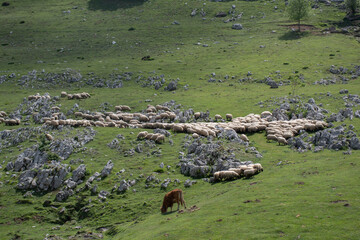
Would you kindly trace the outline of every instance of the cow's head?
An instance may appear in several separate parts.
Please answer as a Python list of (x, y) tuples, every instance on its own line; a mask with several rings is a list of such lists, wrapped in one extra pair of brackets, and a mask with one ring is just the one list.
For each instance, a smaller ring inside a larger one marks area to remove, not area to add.
[(166, 213), (167, 211), (167, 209), (164, 204), (161, 208), (161, 213)]

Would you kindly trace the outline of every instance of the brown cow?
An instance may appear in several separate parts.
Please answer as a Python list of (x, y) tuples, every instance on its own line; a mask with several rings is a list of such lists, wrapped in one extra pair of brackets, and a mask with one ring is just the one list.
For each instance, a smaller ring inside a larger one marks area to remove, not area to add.
[(174, 203), (177, 203), (178, 205), (178, 209), (176, 210), (180, 210), (179, 209), (180, 204), (184, 206), (186, 210), (186, 205), (183, 197), (183, 193), (181, 189), (174, 189), (166, 194), (164, 197), (163, 203), (161, 208), (161, 212), (166, 214), (168, 206), (169, 207), (171, 207), (171, 211), (172, 211), (172, 207)]

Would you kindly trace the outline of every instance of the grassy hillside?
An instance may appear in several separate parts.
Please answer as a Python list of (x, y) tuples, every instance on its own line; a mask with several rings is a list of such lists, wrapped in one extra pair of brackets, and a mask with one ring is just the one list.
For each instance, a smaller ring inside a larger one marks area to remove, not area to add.
[[(293, 91), (305, 104), (311, 98), (332, 114), (347, 106), (340, 89), (348, 89), (350, 94), (360, 94), (359, 78), (352, 78), (351, 74), (337, 75), (328, 72), (331, 66), (353, 69), (360, 63), (360, 49), (354, 28), (349, 28), (350, 34), (332, 33), (325, 29), (335, 26), (337, 30), (349, 24), (342, 21), (346, 14), (333, 3), (329, 7), (320, 2), (303, 24), (312, 25), (311, 29), (300, 34), (292, 32), (283, 1), (226, 1), (222, 2), (193, 0), (155, 1), (105, 0), (54, 1), (24, 0), (9, 2), (10, 6), (0, 6), (0, 76), (7, 80), (0, 84), (0, 110), (11, 114), (27, 96), (38, 93), (59, 96), (61, 91), (72, 93), (85, 91), (91, 94), (91, 98), (82, 100), (69, 100), (61, 98), (56, 103), (65, 115), (77, 103), (80, 110), (99, 111), (114, 111), (115, 105), (126, 104), (135, 112), (143, 111), (148, 104), (157, 105), (173, 100), (184, 109), (191, 108), (195, 111), (210, 111), (210, 115), (231, 113), (236, 117), (278, 108), (284, 98), (292, 98)], [(360, 234), (358, 216), (360, 209), (359, 187), (359, 150), (352, 150), (350, 155), (341, 150), (310, 151), (299, 153), (289, 147), (266, 141), (265, 132), (249, 134), (250, 146), (255, 147), (264, 156), (258, 159), (241, 151), (243, 147), (223, 140), (225, 146), (236, 150), (241, 161), (250, 160), (262, 163), (265, 171), (251, 179), (212, 183), (182, 175), (178, 166), (180, 152), (188, 152), (183, 146), (188, 139), (187, 133), (172, 134), (173, 145), (168, 141), (145, 149), (142, 153), (127, 154), (129, 150), (143, 142), (136, 140), (137, 133), (143, 129), (94, 127), (96, 134), (93, 140), (72, 153), (68, 159), (61, 161), (73, 170), (81, 164), (86, 164), (86, 180), (96, 172), (100, 172), (108, 161), (112, 160), (114, 167), (110, 175), (100, 181), (94, 181), (98, 186), (96, 194), (80, 190), (86, 183), (80, 184), (76, 193), (64, 202), (54, 201), (59, 190), (44, 192), (31, 191), (33, 196), (23, 197), (27, 193), (16, 188), (20, 173), (6, 170), (6, 166), (27, 148), (41, 141), (40, 134), (31, 136), (26, 141), (6, 147), (0, 144), (0, 239), (83, 239), (87, 237), (110, 239), (356, 239)], [(83, 76), (80, 82), (53, 85), (39, 81), (21, 85), (22, 77), (35, 69), (42, 78), (47, 73), (60, 74), (70, 70)], [(189, 211), (160, 214), (160, 208), (164, 194), (174, 188), (182, 188)], [(177, 91), (154, 90), (154, 86), (144, 87), (135, 79), (163, 75), (167, 82), (179, 78)], [(123, 80), (122, 88), (99, 88), (86, 83), (92, 78), (108, 79), (128, 72), (132, 73), (131, 80)], [(169, 177), (172, 181), (166, 191), (158, 184), (153, 187), (146, 186), (146, 177), (152, 174), (163, 181)], [(123, 194), (110, 191), (123, 180), (136, 180), (136, 184)], [(236, 4), (234, 16), (243, 15), (239, 20), (223, 23), (233, 15), (222, 18), (214, 17), (219, 12), (228, 12), (232, 6)], [(354, 126), (353, 130), (359, 137), (360, 119), (355, 117), (333, 125)], [(73, 137), (83, 128), (51, 132), (56, 138)], [(26, 127), (33, 128), (41, 126), (30, 120), (30, 125), (10, 126), (0, 125), (0, 131)], [(268, 77), (285, 84), (274, 90), (262, 82)], [(288, 78), (297, 75), (303, 76), (303, 82), (295, 89)], [(120, 133), (123, 137), (118, 150), (107, 147)], [(337, 80), (336, 84), (313, 85), (322, 79)], [(97, 197), (100, 190), (111, 192), (103, 202)], [(184, 183), (189, 178), (197, 183), (186, 189)], [(231, 29), (233, 23), (242, 23), (243, 30)], [(355, 103), (350, 107), (354, 112), (360, 109), (360, 105)], [(162, 162), (165, 166), (164, 171), (157, 173)], [(197, 15), (191, 18), (190, 13), (197, 8)], [(350, 79), (342, 85), (341, 76)], [(151, 61), (141, 59), (150, 55)], [(211, 78), (215, 78), (216, 82), (207, 82)], [(207, 13), (201, 17), (200, 10)], [(75, 117), (70, 113), (67, 118)]]

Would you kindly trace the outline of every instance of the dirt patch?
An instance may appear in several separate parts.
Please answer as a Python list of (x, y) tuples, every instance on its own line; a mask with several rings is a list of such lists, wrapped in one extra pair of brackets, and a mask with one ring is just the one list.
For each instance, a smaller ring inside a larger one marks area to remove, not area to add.
[(304, 185), (306, 183), (302, 182), (295, 182), (296, 185)]
[(33, 215), (35, 216), (32, 216), (32, 219), (37, 222), (39, 223), (43, 222), (44, 218), (44, 216), (37, 215)]
[[(312, 31), (317, 29), (316, 27), (312, 25), (300, 24), (300, 30), (303, 31)], [(281, 25), (279, 26), (285, 27), (291, 29), (293, 29), (297, 31), (298, 29), (298, 25), (296, 24), (293, 24), (289, 25)]]
[(242, 203), (248, 203), (255, 202), (259, 203), (257, 202), (261, 202), (261, 200), (257, 199), (253, 201), (251, 200), (247, 200)]
[(195, 205), (191, 206), (191, 207), (184, 210), (179, 210), (179, 213), (189, 212), (193, 212), (199, 210), (200, 208)]
[(25, 217), (17, 217), (19, 218), (15, 218), (13, 219), (16, 224), (20, 224), (24, 222), (25, 221), (29, 220), (29, 218)]
[(332, 201), (330, 202), (335, 204), (336, 203), (346, 203), (349, 201), (345, 200), (334, 200), (336, 201)]

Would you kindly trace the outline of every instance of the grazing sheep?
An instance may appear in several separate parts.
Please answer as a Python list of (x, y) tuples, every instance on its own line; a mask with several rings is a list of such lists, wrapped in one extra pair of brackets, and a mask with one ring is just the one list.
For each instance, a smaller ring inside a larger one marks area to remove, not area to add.
[(288, 144), (285, 138), (281, 137), (277, 137), (277, 140), (280, 146), (280, 144), (287, 145)]
[(45, 134), (46, 139), (49, 141), (53, 141), (53, 139), (54, 139), (52, 135), (48, 134)]
[(217, 121), (222, 119), (222, 116), (218, 114), (217, 114), (214, 116), (216, 122)]
[(172, 129), (174, 132), (179, 132), (180, 133), (184, 131), (183, 127), (178, 125), (174, 125)]
[(157, 137), (161, 136), (159, 135), (161, 134), (156, 133), (154, 134), (150, 137), (150, 140), (156, 141)]
[(195, 140), (196, 139), (200, 137), (199, 136), (197, 133), (193, 133), (192, 136)]
[(273, 115), (272, 114), (272, 113), (268, 111), (265, 111), (261, 113), (261, 118), (266, 118)]
[(151, 140), (151, 139), (154, 134), (152, 133), (148, 133), (145, 137), (146, 139)]
[(286, 131), (283, 133), (283, 137), (286, 139), (293, 137), (294, 135), (292, 131)]
[(246, 142), (250, 142), (249, 141), (248, 137), (244, 134), (240, 134), (240, 139)]
[(199, 112), (195, 112), (194, 114), (194, 118), (197, 119), (199, 119), (201, 115), (201, 113)]
[(62, 98), (67, 97), (67, 92), (63, 91), (61, 93), (61, 97), (64, 97)]
[(5, 125), (9, 126), (13, 126), (18, 125), (20, 124), (20, 120), (18, 119), (7, 119), (9, 120), (4, 120)]
[(210, 130), (207, 130), (210, 137), (211, 136), (216, 137), (216, 132), (212, 130), (208, 129)]
[(6, 117), (7, 116), (6, 112), (2, 111), (0, 111), (0, 117)]
[(233, 171), (229, 171), (230, 170), (226, 171), (219, 171), (214, 173), (214, 180), (217, 181), (227, 180), (231, 180), (235, 179), (239, 177), (239, 174)]
[(305, 126), (305, 130), (310, 131), (315, 131), (316, 129), (316, 125), (311, 123), (306, 123)]
[(165, 135), (159, 134), (161, 135), (157, 136), (157, 138), (155, 140), (156, 144), (157, 143), (165, 142)]
[(249, 178), (250, 178), (256, 174), (256, 170), (252, 168), (253, 169), (246, 169), (244, 172), (244, 177), (248, 179)]
[(239, 177), (243, 177), (244, 175), (244, 169), (242, 168), (230, 168), (229, 171), (233, 171), (237, 173), (239, 176)]
[(277, 137), (276, 136), (272, 134), (268, 134), (267, 137), (267, 141), (274, 140), (274, 141), (278, 141)]
[(129, 106), (125, 105), (121, 105), (121, 110), (124, 111), (131, 111), (131, 108)]
[(139, 132), (137, 136), (137, 139), (143, 139), (147, 136), (148, 132), (146, 131), (141, 131), (143, 132)]
[(139, 121), (144, 122), (148, 122), (149, 120), (149, 118), (145, 115), (141, 114), (139, 117)]
[(233, 115), (231, 114), (226, 114), (226, 119), (227, 121), (231, 121), (233, 119)]
[(261, 164), (259, 163), (255, 163), (253, 167), (255, 170), (256, 168), (256, 172), (259, 173), (263, 171), (263, 168)]

